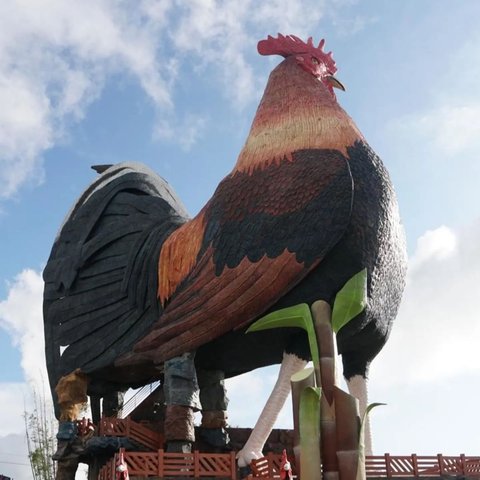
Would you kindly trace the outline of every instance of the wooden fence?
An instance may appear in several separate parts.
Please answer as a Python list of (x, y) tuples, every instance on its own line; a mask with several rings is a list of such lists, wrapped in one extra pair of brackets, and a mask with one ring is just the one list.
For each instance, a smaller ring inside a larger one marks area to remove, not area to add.
[(366, 458), (366, 473), (367, 477), (427, 477), (447, 475), (455, 476), (458, 475), (463, 475), (471, 477), (480, 477), (480, 457), (467, 457), (463, 454), (459, 456), (445, 456), (441, 454), (434, 456), (418, 456), (415, 454), (408, 456), (391, 456), (389, 453), (382, 456), (370, 456)]
[(139, 423), (132, 420), (128, 417), (125, 419), (106, 417), (102, 417), (99, 424), (98, 436), (106, 436), (127, 437), (156, 452), (158, 449), (163, 447), (164, 441), (163, 435)]
[[(124, 452), (124, 458), (127, 464), (130, 476), (183, 477), (199, 478), (206, 477), (217, 477), (233, 480), (237, 480), (235, 452), (224, 454), (211, 454), (195, 452), (189, 454), (175, 453), (165, 453), (162, 449), (155, 452), (144, 453), (140, 452)], [(389, 478), (404, 477), (426, 477), (453, 476), (480, 477), (480, 457), (454, 456), (444, 456), (440, 454), (435, 456), (418, 456), (414, 454), (409, 456), (394, 456), (387, 454), (381, 456), (372, 456), (366, 457), (366, 478), (383, 477)], [(261, 478), (265, 480), (272, 480), (280, 478), (281, 455), (270, 453), (267, 456), (254, 462), (253, 474), (249, 475), (249, 479)], [(118, 454), (100, 470), (99, 480), (115, 480), (115, 464)]]
[[(389, 453), (382, 456), (370, 456), (366, 457), (366, 475), (368, 478), (377, 477), (384, 477), (388, 478), (401, 477), (436, 477), (445, 475), (450, 476), (457, 476), (480, 477), (480, 457), (467, 457), (463, 454), (459, 456), (446, 456), (439, 454), (435, 456), (420, 456), (413, 454), (410, 456), (391, 456)], [(280, 467), (281, 463), (281, 455), (270, 453), (265, 457), (252, 462), (252, 474), (248, 479), (262, 478), (265, 480), (279, 478)], [(295, 472), (295, 468), (293, 464), (292, 465)]]
[(115, 480), (115, 463), (113, 458), (106, 463), (106, 464), (102, 466), (99, 472), (98, 479), (99, 480)]
[[(252, 474), (247, 477), (247, 480), (251, 480), (257, 478), (261, 478), (265, 480), (274, 479), (279, 479), (280, 475), (282, 460), (282, 455), (269, 452), (266, 456), (257, 460), (252, 460), (251, 466)], [(293, 462), (293, 458), (289, 459), (290, 460), (292, 468), (295, 473), (295, 466)]]
[[(126, 452), (122, 449), (123, 455), (128, 468), (129, 476), (136, 476), (179, 477), (190, 477), (195, 478), (210, 477), (219, 477), (225, 479), (237, 480), (235, 452), (224, 454), (220, 454), (200, 453), (196, 451), (192, 453), (167, 453), (161, 449), (156, 452)], [(115, 480), (115, 466), (119, 454), (116, 454), (100, 471), (99, 480)]]

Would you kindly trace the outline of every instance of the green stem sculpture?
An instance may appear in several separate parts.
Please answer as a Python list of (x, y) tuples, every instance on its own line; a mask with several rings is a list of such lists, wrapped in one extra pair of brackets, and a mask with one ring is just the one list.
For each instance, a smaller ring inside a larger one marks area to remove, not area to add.
[[(335, 363), (335, 350), (333, 332), (337, 332), (365, 308), (366, 300), (367, 273), (366, 268), (352, 277), (336, 295), (332, 313), (328, 302), (318, 301), (313, 304), (311, 310), (305, 303), (273, 312), (254, 323), (247, 331), (251, 332), (280, 327), (295, 327), (304, 329), (307, 334), (314, 367), (314, 383), (312, 372), (298, 373), (292, 377), (292, 384), (294, 411), (294, 425), (299, 432), (295, 437), (294, 449), (296, 457), (300, 446), (300, 467), (301, 477), (305, 480), (320, 480), (322, 476), (322, 464), (324, 480), (361, 480), (365, 478), (365, 467), (362, 429), (358, 411), (358, 400), (336, 386)], [(367, 408), (364, 418), (373, 407), (376, 403)]]

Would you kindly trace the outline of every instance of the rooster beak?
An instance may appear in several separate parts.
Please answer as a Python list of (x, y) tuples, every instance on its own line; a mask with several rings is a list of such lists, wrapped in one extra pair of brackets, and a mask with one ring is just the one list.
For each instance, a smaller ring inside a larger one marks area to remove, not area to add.
[(332, 75), (327, 75), (326, 78), (327, 82), (329, 82), (332, 87), (337, 88), (343, 91), (345, 91), (346, 90), (343, 84), (336, 78)]

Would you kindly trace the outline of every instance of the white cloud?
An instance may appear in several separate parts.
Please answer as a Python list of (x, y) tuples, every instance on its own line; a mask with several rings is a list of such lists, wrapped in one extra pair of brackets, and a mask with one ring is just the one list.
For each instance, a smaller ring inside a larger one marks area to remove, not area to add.
[(148, 0), (130, 9), (127, 3), (119, 3), (106, 0), (97, 2), (92, 0), (67, 2), (56, 0), (45, 0), (33, 3), (22, 0), (0, 2), (0, 101), (2, 105), (0, 116), (0, 197), (11, 197), (23, 183), (37, 179), (41, 166), (41, 154), (62, 137), (62, 133), (70, 121), (78, 121), (84, 116), (87, 106), (99, 95), (107, 75), (121, 70), (135, 76), (155, 105), (160, 108), (172, 108), (168, 77), (173, 73), (169, 65), (162, 69), (158, 56), (158, 30), (163, 27), (169, 3), (157, 4)]
[(446, 50), (446, 56), (445, 75), (440, 80), (441, 91), (443, 96), (448, 99), (458, 99), (463, 100), (466, 105), (475, 98), (478, 102), (480, 93), (478, 78), (480, 78), (480, 63), (473, 60), (480, 55), (480, 33), (471, 31), (466, 42), (460, 45), (456, 45), (450, 51)]
[(294, 0), (287, 3), (277, 0), (267, 3), (258, 3), (248, 0), (241, 2), (234, 0), (195, 0), (182, 5), (181, 9), (180, 21), (171, 31), (173, 42), (178, 51), (196, 55), (204, 68), (213, 66), (222, 82), (227, 96), (239, 110), (258, 97), (259, 84), (248, 58), (256, 54), (256, 42), (268, 34), (274, 35), (278, 32), (303, 36), (311, 34), (311, 30), (323, 16), (326, 6), (315, 1), (303, 0)]
[[(285, 2), (282, 0), (274, 0), (269, 2), (263, 2), (256, 8), (252, 9), (252, 13), (253, 21), (263, 28), (273, 28), (277, 31), (285, 33), (294, 33), (305, 37), (312, 35), (311, 28), (314, 24), (318, 23), (323, 16), (326, 10), (326, 2), (307, 2), (297, 1)], [(304, 14), (308, 10), (308, 15)]]
[(184, 151), (189, 151), (202, 135), (206, 127), (207, 121), (206, 117), (196, 114), (187, 114), (183, 120), (178, 122), (172, 117), (169, 119), (162, 119), (158, 121), (154, 130), (154, 137), (164, 140), (173, 141), (179, 144)]
[(0, 470), (3, 475), (18, 480), (28, 480), (32, 478), (31, 468), (28, 459), (28, 455), (25, 436), (24, 434), (9, 434), (5, 436), (0, 436)]
[[(53, 412), (51, 401), (45, 362), (42, 305), (43, 281), (40, 273), (30, 269), (26, 269), (16, 276), (9, 286), (7, 298), (0, 302), (0, 327), (8, 332), (15, 346), (19, 348), (22, 357), (21, 364), (24, 373), (25, 383), (0, 383), (0, 460), (1, 472), (19, 480), (26, 480), (32, 477), (26, 449), (24, 412), (33, 413), (35, 406), (33, 395), (37, 395), (38, 406), (45, 402), (48, 411)], [(1, 456), (8, 451), (8, 459)], [(13, 462), (2, 464), (2, 460)]]
[(434, 230), (430, 230), (426, 232), (418, 239), (415, 253), (410, 260), (410, 273), (414, 272), (421, 268), (422, 264), (429, 261), (437, 262), (447, 259), (449, 256), (454, 255), (457, 247), (457, 238), (454, 232), (446, 226), (442, 226)]
[(2, 407), (2, 411), (0, 425), (0, 437), (5, 436), (12, 433), (17, 434), (24, 433), (25, 430), (23, 417), (25, 409), (30, 405), (30, 400), (27, 387), (22, 383), (11, 383), (0, 383), (0, 404)]
[(480, 63), (471, 60), (480, 56), (480, 35), (476, 35), (454, 49), (446, 50), (442, 65), (442, 73), (428, 84), (427, 96), (430, 105), (420, 110), (393, 120), (390, 126), (392, 140), (401, 138), (402, 144), (408, 145), (409, 150), (413, 147), (414, 151), (418, 151), (421, 146), (428, 148), (428, 156), (440, 158), (444, 156), (453, 157), (457, 160), (466, 158), (470, 161), (477, 157), (477, 152), (480, 147), (480, 124), (478, 120), (480, 113), (480, 91), (478, 79), (480, 75)]
[(472, 379), (480, 376), (480, 363), (478, 359), (478, 345), (480, 341), (480, 323), (478, 319), (478, 286), (480, 282), (480, 220), (468, 227), (455, 231), (443, 226), (433, 231), (428, 231), (418, 241), (416, 251), (412, 259), (404, 298), (391, 337), (384, 350), (373, 363), (371, 376), (375, 381), (390, 385), (415, 384), (423, 384), (445, 381), (460, 375), (472, 374)]
[(53, 142), (53, 128), (50, 121), (49, 102), (47, 97), (41, 92), (36, 91), (36, 87), (31, 80), (21, 75), (13, 73), (7, 76), (4, 72), (0, 72), (0, 102), (2, 106), (0, 110), (0, 185), (0, 196), (8, 197), (15, 192), (18, 187), (32, 176), (38, 168), (36, 160), (38, 153), (50, 147)]
[(476, 149), (480, 147), (480, 124), (477, 119), (480, 118), (480, 103), (470, 102), (469, 104), (449, 105), (445, 105), (422, 114), (406, 117), (398, 121), (402, 128), (420, 135), (431, 144), (435, 150), (449, 156), (455, 156)]
[(338, 15), (333, 15), (332, 23), (336, 27), (336, 31), (338, 35), (345, 37), (354, 35), (364, 30), (368, 27), (377, 23), (380, 19), (376, 16), (372, 16), (358, 15), (351, 17), (344, 16), (341, 11)]
[(10, 335), (15, 345), (20, 349), (22, 357), (21, 363), (25, 377), (29, 384), (38, 388), (47, 383), (47, 378), (44, 350), (44, 340), (42, 306), (43, 282), (41, 274), (31, 269), (27, 269), (18, 274), (10, 285), (7, 298), (0, 302), (0, 327), (4, 328)]
[[(27, 411), (27, 418), (34, 413), (35, 408), (31, 396), (31, 390), (26, 384), (14, 383), (0, 383), (0, 404), (2, 408), (0, 412), (0, 472), (17, 480), (28, 480), (32, 478), (32, 474), (28, 456), (27, 439), (24, 415)], [(56, 426), (53, 420), (53, 410), (46, 396), (46, 419), (50, 435), (56, 435)], [(36, 404), (39, 416), (43, 415), (40, 402)], [(32, 436), (34, 432), (31, 428), (28, 432), (32, 441), (31, 446), (35, 448)], [(84, 479), (86, 475), (77, 473), (76, 479)]]

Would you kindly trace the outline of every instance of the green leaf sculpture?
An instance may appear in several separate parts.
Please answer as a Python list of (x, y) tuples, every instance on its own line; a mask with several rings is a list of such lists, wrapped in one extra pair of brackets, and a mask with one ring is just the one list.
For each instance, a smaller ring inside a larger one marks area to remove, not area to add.
[(380, 403), (376, 402), (378, 403), (373, 403), (368, 405), (363, 415), (361, 422), (361, 426), (359, 436), (359, 453), (364, 455), (365, 453), (365, 447), (364, 436), (366, 421), (368, 416), (373, 408), (375, 408), (379, 406), (383, 406), (387, 405), (384, 403)]
[[(321, 389), (317, 387), (307, 387), (300, 393), (299, 418), (300, 442), (301, 455), (300, 460), (301, 477), (309, 480), (322, 480), (321, 466), (320, 433), (320, 403)], [(310, 308), (307, 304), (300, 304), (276, 311), (261, 318), (249, 327), (246, 333), (281, 327), (295, 327), (304, 329), (307, 333), (313, 363), (319, 371), (320, 365), (319, 352), (312, 315)]]
[(332, 327), (335, 333), (336, 333), (351, 320), (364, 310), (367, 300), (367, 269), (363, 269), (348, 280), (342, 288), (337, 294), (334, 302), (332, 314)]
[(321, 468), (320, 421), (320, 403), (321, 389), (318, 387), (306, 387), (302, 392), (300, 398), (300, 410), (299, 414), (301, 454), (300, 461), (300, 470), (302, 478), (310, 480), (321, 480), (322, 476)]
[(281, 327), (295, 327), (304, 329), (307, 333), (313, 363), (318, 366), (320, 364), (319, 357), (319, 352), (315, 334), (314, 325), (310, 308), (307, 304), (303, 303), (290, 307), (275, 311), (263, 317), (258, 320), (248, 328), (247, 333)]
[[(301, 452), (300, 459), (301, 474), (303, 478), (310, 480), (321, 480), (322, 476), (320, 443), (321, 437), (321, 417), (328, 417), (327, 410), (321, 408), (320, 400), (322, 393), (321, 388), (308, 386), (300, 392), (299, 412), (300, 448)], [(291, 307), (275, 311), (261, 318), (249, 327), (246, 333), (281, 327), (294, 327), (301, 328), (307, 332), (309, 344), (316, 375), (317, 385), (322, 382), (320, 368), (320, 355), (315, 328), (315, 324), (310, 307), (306, 304), (300, 304)], [(363, 269), (348, 280), (336, 296), (331, 317), (332, 330), (336, 333), (351, 320), (364, 310), (367, 300), (367, 270)], [(348, 452), (339, 451), (335, 438), (331, 441), (337, 446), (337, 454), (344, 453), (349, 453), (346, 465), (353, 476), (347, 474), (347, 478), (354, 478), (356, 470), (356, 480), (365, 480), (365, 470), (364, 421), (370, 410), (379, 404), (372, 404), (367, 409), (359, 433), (356, 429), (353, 433), (353, 443)], [(308, 373), (304, 372), (299, 376), (291, 379), (295, 381), (300, 380)], [(358, 425), (356, 414), (349, 420)], [(346, 398), (351, 396), (345, 393)], [(335, 422), (335, 414), (332, 421)], [(324, 441), (328, 437), (324, 435)]]
[(365, 438), (364, 440), (365, 432), (365, 427), (367, 418), (373, 408), (387, 404), (381, 403), (373, 403), (368, 405), (366, 409), (362, 418), (360, 430), (359, 434), (358, 449), (358, 464), (357, 471), (356, 480), (365, 480)]

